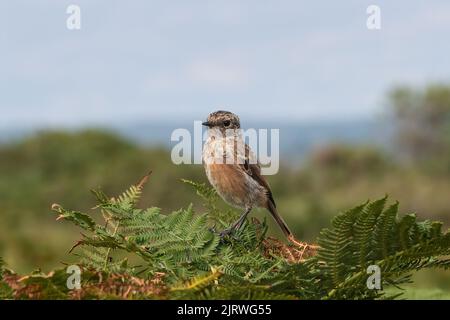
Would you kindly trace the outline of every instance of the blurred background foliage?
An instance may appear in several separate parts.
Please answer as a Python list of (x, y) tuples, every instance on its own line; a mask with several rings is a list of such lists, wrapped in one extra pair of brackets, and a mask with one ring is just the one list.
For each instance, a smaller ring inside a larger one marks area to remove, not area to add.
[[(147, 147), (133, 142), (111, 131), (96, 129), (81, 129), (77, 131), (40, 131), (15, 141), (4, 142), (0, 147), (0, 254), (12, 269), (23, 274), (39, 267), (46, 271), (60, 266), (61, 261), (71, 261), (67, 252), (79, 236), (76, 229), (68, 224), (57, 224), (50, 208), (52, 203), (60, 203), (67, 207), (85, 211), (94, 206), (94, 199), (89, 193), (89, 189), (100, 187), (109, 195), (115, 195), (152, 169), (153, 173), (145, 190), (141, 206), (160, 206), (165, 213), (193, 203), (199, 211), (204, 210), (191, 188), (180, 182), (181, 178), (202, 182), (207, 182), (201, 165), (174, 165), (170, 158), (170, 150), (166, 147)], [(383, 121), (392, 123), (394, 130), (388, 147), (367, 143), (363, 145), (336, 143), (321, 146), (310, 152), (300, 164), (284, 163), (277, 174), (268, 178), (280, 211), (300, 239), (312, 241), (338, 211), (347, 209), (367, 199), (376, 199), (386, 194), (399, 201), (402, 212), (415, 212), (422, 218), (442, 220), (447, 229), (450, 224), (450, 86), (432, 85), (422, 89), (403, 87), (392, 90), (388, 96), (388, 108)], [(420, 287), (442, 289), (440, 296), (450, 292), (450, 277), (448, 273), (427, 272), (418, 274), (417, 279)], [(272, 224), (271, 232), (278, 235), (278, 229)], [(256, 216), (265, 216), (264, 211), (257, 211)]]

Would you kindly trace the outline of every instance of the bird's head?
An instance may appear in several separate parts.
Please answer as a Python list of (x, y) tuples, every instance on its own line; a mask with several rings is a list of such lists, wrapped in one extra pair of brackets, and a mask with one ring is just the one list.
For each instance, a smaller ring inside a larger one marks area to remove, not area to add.
[(208, 117), (207, 121), (202, 123), (204, 125), (210, 128), (219, 129), (239, 129), (240, 127), (240, 122), (239, 117), (231, 112), (227, 111), (223, 111), (222, 110), (211, 113)]

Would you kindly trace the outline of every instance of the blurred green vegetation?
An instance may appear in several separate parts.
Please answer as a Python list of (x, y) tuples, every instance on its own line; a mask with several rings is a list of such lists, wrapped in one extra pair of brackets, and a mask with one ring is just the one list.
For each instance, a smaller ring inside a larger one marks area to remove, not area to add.
[(9, 265), (20, 271), (27, 271), (38, 266), (49, 269), (55, 266), (64, 256), (73, 241), (78, 235), (71, 230), (60, 226), (55, 228), (54, 217), (49, 213), (51, 203), (58, 202), (82, 210), (87, 210), (94, 205), (94, 199), (89, 195), (89, 190), (101, 186), (106, 193), (113, 195), (120, 192), (124, 187), (133, 183), (150, 170), (154, 170), (151, 183), (147, 189), (145, 203), (159, 205), (168, 210), (175, 209), (191, 201), (191, 196), (184, 185), (177, 182), (181, 177), (197, 180), (204, 178), (200, 168), (192, 166), (173, 166), (168, 152), (158, 148), (148, 150), (139, 147), (111, 133), (92, 130), (87, 130), (76, 133), (54, 132), (42, 132), (30, 138), (0, 148), (0, 213), (2, 222), (0, 226), (0, 255), (7, 259)]
[[(193, 202), (199, 211), (201, 206), (191, 189), (179, 181), (182, 178), (206, 183), (202, 165), (174, 165), (170, 158), (170, 151), (162, 147), (147, 148), (133, 143), (111, 132), (92, 129), (73, 132), (42, 131), (22, 140), (0, 145), (0, 254), (12, 269), (20, 273), (28, 273), (38, 266), (46, 271), (59, 267), (61, 261), (71, 261), (67, 252), (79, 236), (76, 229), (67, 224), (56, 224), (50, 210), (51, 204), (56, 202), (81, 211), (88, 211), (95, 202), (88, 189), (100, 187), (108, 194), (115, 195), (152, 169), (152, 174), (141, 203), (142, 207), (157, 206), (167, 213)], [(448, 228), (450, 224), (450, 86), (435, 85), (424, 89), (398, 88), (390, 93), (390, 116), (396, 127), (394, 151), (382, 150), (371, 145), (353, 146), (336, 144), (323, 147), (311, 153), (304, 164), (296, 166), (282, 165), (278, 174), (268, 178), (280, 211), (300, 239), (314, 240), (320, 231), (338, 211), (348, 209), (366, 199), (378, 199), (386, 194), (399, 201), (403, 212), (416, 212), (420, 218), (429, 218), (443, 221)], [(436, 285), (437, 290), (450, 290), (450, 275), (433, 272), (420, 277), (419, 282), (427, 286)], [(271, 232), (278, 234), (278, 229), (272, 223)], [(262, 216), (267, 214), (260, 210), (253, 214)]]

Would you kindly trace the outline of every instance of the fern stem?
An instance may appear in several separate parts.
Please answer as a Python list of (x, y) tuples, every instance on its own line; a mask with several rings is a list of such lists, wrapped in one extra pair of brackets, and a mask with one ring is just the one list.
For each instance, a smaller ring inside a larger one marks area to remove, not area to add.
[[(110, 248), (108, 248), (106, 254), (104, 262), (104, 270), (106, 271), (107, 266), (110, 254), (112, 249)], [(118, 220), (117, 223), (113, 231), (112, 236), (114, 237), (117, 233), (120, 223)]]

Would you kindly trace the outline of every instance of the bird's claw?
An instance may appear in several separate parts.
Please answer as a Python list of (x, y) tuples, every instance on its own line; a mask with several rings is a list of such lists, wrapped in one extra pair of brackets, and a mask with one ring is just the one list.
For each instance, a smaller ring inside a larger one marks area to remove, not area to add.
[(223, 239), (223, 238), (232, 234), (233, 230), (232, 228), (227, 228), (229, 229), (225, 229), (220, 232), (219, 233), (220, 238)]
[(236, 229), (232, 227), (230, 228), (228, 228), (218, 233), (219, 236), (221, 241), (223, 242), (226, 237), (229, 237), (235, 240), (239, 240), (235, 233)]

